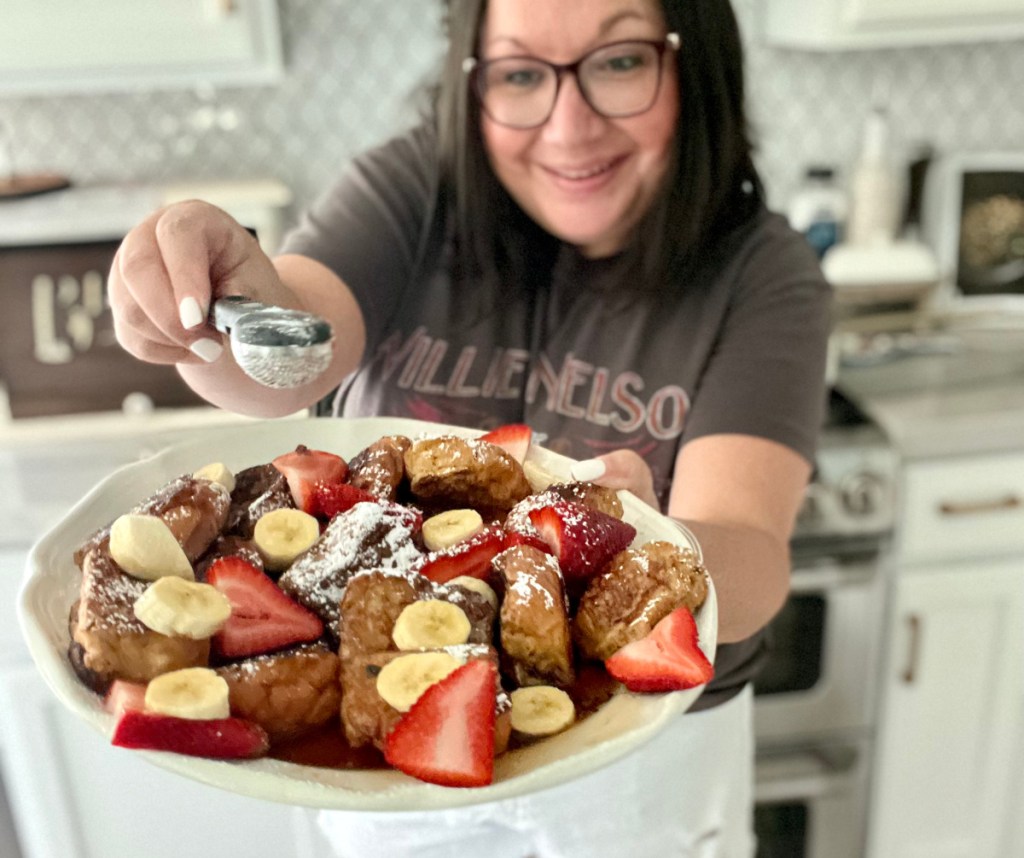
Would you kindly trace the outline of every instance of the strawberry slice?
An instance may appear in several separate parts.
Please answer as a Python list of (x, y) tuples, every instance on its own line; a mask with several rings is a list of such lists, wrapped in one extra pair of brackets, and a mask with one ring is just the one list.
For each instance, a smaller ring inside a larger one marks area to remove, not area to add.
[(316, 515), (316, 487), (321, 484), (331, 485), (343, 482), (348, 474), (348, 465), (344, 459), (334, 454), (299, 445), (295, 451), (276, 457), (271, 464), (285, 477), (294, 502), (297, 508), (312, 515)]
[(265, 653), (295, 644), (315, 640), (323, 634), (323, 624), (318, 616), (291, 599), (266, 575), (240, 556), (232, 555), (217, 559), (207, 570), (207, 582), (223, 593), (231, 603), (232, 612), (227, 622), (213, 637), (214, 650), (221, 656), (231, 658)]
[(104, 698), (104, 707), (106, 711), (116, 716), (120, 716), (126, 710), (142, 711), (145, 707), (144, 702), (145, 698), (146, 684), (133, 682), (121, 679), (115, 679), (108, 690)]
[(526, 424), (505, 424), (481, 436), (479, 440), (486, 441), (502, 448), (522, 464), (525, 460), (532, 438), (532, 429)]
[(205, 720), (197, 720), (127, 709), (117, 721), (111, 741), (113, 745), (126, 748), (167, 751), (186, 755), (222, 759), (248, 759), (264, 755), (269, 748), (269, 738), (265, 730), (254, 722), (234, 717)]
[(456, 577), (465, 576), (486, 579), (490, 570), (492, 559), (506, 547), (505, 534), (499, 527), (487, 527), (456, 545), (430, 554), (423, 565), (417, 571), (436, 583), (445, 583)]
[(479, 659), (468, 662), (425, 691), (385, 738), (384, 755), (389, 764), (403, 772), (424, 781), (444, 786), (469, 787), (487, 786), (493, 781), (496, 669), (491, 662)]
[(660, 620), (644, 638), (624, 646), (605, 661), (605, 666), (610, 675), (625, 685), (631, 692), (656, 692), (688, 689), (709, 682), (714, 674), (714, 669), (698, 645), (698, 630), (693, 616), (687, 608), (681, 606)]
[(315, 486), (314, 493), (314, 505), (319, 516), (329, 519), (340, 513), (347, 511), (360, 502), (375, 502), (379, 499), (369, 492), (346, 483), (327, 484), (321, 483)]
[(529, 512), (529, 518), (541, 537), (550, 547), (567, 578), (587, 578), (599, 573), (611, 558), (630, 544), (636, 535), (636, 529), (626, 522), (587, 506), (569, 501), (561, 501)]

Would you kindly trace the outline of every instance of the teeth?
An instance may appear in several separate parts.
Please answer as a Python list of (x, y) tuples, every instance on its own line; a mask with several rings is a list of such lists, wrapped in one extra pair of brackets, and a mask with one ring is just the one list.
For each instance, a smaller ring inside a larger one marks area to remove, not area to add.
[(588, 170), (574, 171), (555, 171), (562, 177), (572, 180), (582, 180), (604, 172), (610, 168), (610, 162)]

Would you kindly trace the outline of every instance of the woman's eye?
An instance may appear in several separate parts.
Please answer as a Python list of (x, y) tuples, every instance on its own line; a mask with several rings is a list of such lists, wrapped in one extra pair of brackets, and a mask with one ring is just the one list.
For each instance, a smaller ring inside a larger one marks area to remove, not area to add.
[(542, 78), (542, 73), (535, 69), (513, 69), (502, 73), (499, 83), (506, 86), (527, 88), (535, 86), (539, 84)]
[(620, 73), (632, 71), (641, 68), (644, 64), (644, 58), (635, 54), (626, 54), (607, 58), (601, 62), (601, 70), (614, 73)]

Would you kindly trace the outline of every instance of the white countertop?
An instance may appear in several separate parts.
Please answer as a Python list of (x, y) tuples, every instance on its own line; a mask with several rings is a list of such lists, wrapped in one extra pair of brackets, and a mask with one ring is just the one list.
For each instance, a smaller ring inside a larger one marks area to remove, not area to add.
[(839, 387), (865, 410), (884, 430), (904, 458), (912, 459), (1024, 450), (1024, 349), (1002, 347), (993, 339), (986, 348), (978, 340), (955, 353), (902, 357), (873, 367), (844, 370), (840, 373)]

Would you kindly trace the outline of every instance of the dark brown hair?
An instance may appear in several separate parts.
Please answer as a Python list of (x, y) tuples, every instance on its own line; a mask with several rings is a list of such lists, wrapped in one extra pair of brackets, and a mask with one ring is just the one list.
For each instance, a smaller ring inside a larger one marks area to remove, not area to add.
[[(675, 55), (681, 98), (673, 161), (663, 190), (637, 228), (626, 254), (637, 287), (659, 292), (665, 287), (667, 271), (698, 266), (716, 244), (745, 224), (763, 207), (763, 189), (753, 161), (744, 103), (743, 53), (738, 24), (729, 0), (660, 0), (668, 32), (679, 32), (682, 43)], [(518, 208), (499, 182), (488, 164), (479, 122), (479, 111), (461, 63), (476, 54), (487, 0), (448, 0), (447, 25), (449, 44), (435, 103), (443, 181), (454, 218), (459, 270), (467, 275), (500, 277), (506, 286), (524, 282), (530, 273), (519, 269), (522, 261), (557, 243)]]

